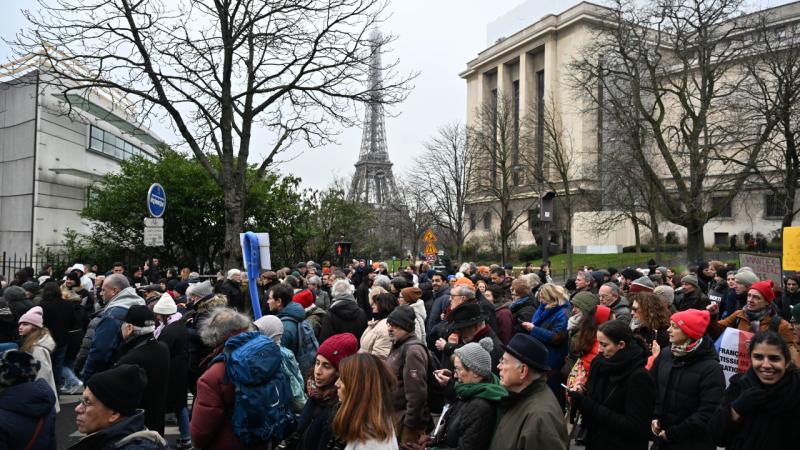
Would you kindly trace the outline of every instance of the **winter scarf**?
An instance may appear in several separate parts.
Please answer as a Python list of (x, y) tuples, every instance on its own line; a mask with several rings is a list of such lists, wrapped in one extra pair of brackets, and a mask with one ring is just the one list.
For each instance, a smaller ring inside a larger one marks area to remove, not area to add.
[(690, 340), (682, 344), (678, 345), (672, 344), (671, 349), (672, 353), (676, 358), (684, 356), (692, 352), (699, 347), (703, 340), (702, 336), (701, 338), (695, 341)]
[(496, 375), (492, 374), (492, 383), (477, 383), (473, 384), (455, 383), (455, 390), (458, 395), (463, 398), (481, 398), (489, 401), (498, 402), (508, 395), (507, 390), (499, 383), (499, 379)]
[(324, 403), (328, 401), (332, 398), (337, 395), (337, 390), (334, 383), (329, 384), (331, 385), (321, 387), (317, 385), (312, 376), (306, 381), (306, 390), (309, 397), (320, 403)]
[(165, 327), (181, 319), (183, 314), (176, 312), (176, 313), (168, 317), (166, 323), (161, 324), (155, 329), (154, 334), (155, 338), (157, 339)]

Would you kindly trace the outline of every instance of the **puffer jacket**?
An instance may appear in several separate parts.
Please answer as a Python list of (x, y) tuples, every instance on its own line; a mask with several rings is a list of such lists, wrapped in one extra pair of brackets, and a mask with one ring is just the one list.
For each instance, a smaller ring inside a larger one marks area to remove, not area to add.
[(89, 351), (83, 369), (83, 380), (88, 381), (93, 374), (110, 368), (114, 351), (119, 345), (122, 339), (120, 328), (124, 317), (130, 307), (136, 305), (145, 305), (144, 300), (136, 294), (135, 288), (127, 287), (118, 293), (108, 304), (100, 316), (100, 320), (96, 326)]
[(322, 323), (319, 339), (320, 343), (324, 341), (329, 337), (336, 334), (345, 333), (352, 333), (359, 340), (367, 326), (367, 320), (366, 313), (358, 305), (352, 294), (341, 294), (334, 297), (334, 301)]
[(369, 322), (367, 328), (362, 335), (360, 342), (360, 352), (373, 354), (383, 359), (387, 358), (392, 348), (392, 342), (388, 333), (388, 324), (386, 318), (379, 320), (373, 320)]
[(514, 333), (520, 332), (527, 333), (520, 325), (522, 323), (531, 321), (538, 307), (537, 301), (531, 297), (525, 296), (512, 301), (509, 305), (509, 310), (511, 311), (514, 328)]
[(32, 382), (23, 383), (8, 387), (0, 391), (0, 449), (24, 449), (31, 441), (41, 420), (42, 426), (37, 437), (32, 443), (31, 450), (56, 450), (55, 427), (56, 413), (54, 409), (57, 397), (53, 394), (52, 390), (44, 380), (38, 379)]
[[(40, 362), (40, 368), (37, 374), (37, 379), (41, 379), (46, 381), (56, 396), (59, 394), (54, 380), (53, 367), (51, 356), (56, 347), (56, 343), (49, 334), (45, 334), (37, 343), (33, 345), (31, 352), (35, 359)], [(60, 412), (60, 406), (57, 402), (55, 406), (56, 412)]]
[[(442, 420), (442, 428), (428, 445), (428, 448), (470, 450), (483, 450), (489, 447), (493, 436), (495, 426), (497, 422), (498, 402), (508, 394), (499, 384), (499, 380), (494, 376), (494, 383), (485, 383), (492, 386), (491, 390), (487, 390), (469, 396), (459, 393), (455, 401), (451, 403)], [(457, 384), (456, 391), (462, 390)]]
[(100, 321), (103, 310), (101, 309), (90, 316), (90, 320), (81, 342), (80, 348), (77, 354), (74, 365), (74, 371), (78, 374), (82, 373), (85, 362), (88, 355), (97, 325)]
[(696, 349), (682, 357), (675, 357), (668, 347), (664, 347), (650, 370), (655, 380), (658, 392), (654, 417), (660, 421), (660, 428), (666, 431), (667, 441), (655, 437), (658, 449), (691, 450), (714, 450), (716, 447), (707, 431), (707, 424), (722, 399), (725, 386), (725, 380), (711, 339), (706, 335)]
[(305, 310), (299, 303), (293, 302), (289, 302), (276, 316), (281, 319), (284, 327), (284, 331), (281, 340), (281, 345), (293, 351), (298, 350), (299, 333), (298, 329), (299, 325), (305, 318)]
[(418, 300), (410, 305), (414, 309), (415, 315), (415, 333), (418, 339), (422, 342), (426, 342), (426, 331), (425, 326), (426, 322), (427, 314), (424, 304), (424, 302)]
[[(397, 378), (397, 386), (394, 391), (395, 422), (406, 428), (414, 430), (426, 430), (430, 420), (430, 414), (427, 404), (427, 381), (428, 353), (423, 343), (417, 339), (415, 335), (409, 334), (404, 338), (395, 342), (387, 360), (388, 365)], [(399, 434), (401, 430), (395, 430)]]

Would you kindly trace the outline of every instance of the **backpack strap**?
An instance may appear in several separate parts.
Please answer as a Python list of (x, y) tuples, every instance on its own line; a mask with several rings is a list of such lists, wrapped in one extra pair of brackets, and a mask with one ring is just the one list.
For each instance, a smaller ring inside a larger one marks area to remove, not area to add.
[(297, 333), (296, 344), (296, 348), (290, 350), (296, 355), (299, 355), (301, 348), (301, 335), (300, 337), (301, 331), (301, 321), (293, 317), (289, 316), (285, 316), (280, 318), (282, 321), (287, 320), (292, 322), (296, 324)]
[(39, 419), (33, 435), (28, 443), (25, 448), (25, 450), (31, 450), (37, 439), (42, 429), (44, 420), (44, 416)]

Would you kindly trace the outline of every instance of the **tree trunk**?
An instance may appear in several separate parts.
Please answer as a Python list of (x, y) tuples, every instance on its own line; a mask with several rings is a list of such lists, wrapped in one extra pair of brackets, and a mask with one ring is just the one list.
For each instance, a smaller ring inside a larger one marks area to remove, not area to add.
[(693, 263), (700, 259), (704, 256), (704, 245), (703, 224), (699, 223), (690, 223), (686, 225), (687, 231), (687, 262)]
[(648, 210), (650, 217), (650, 227), (653, 238), (655, 249), (655, 260), (660, 262), (662, 257), (662, 242), (659, 229), (657, 218), (657, 214), (654, 207), (649, 207)]
[(634, 230), (635, 240), (635, 248), (636, 254), (642, 254), (641, 247), (641, 234), (639, 221), (635, 217), (632, 221)]
[(243, 231), (244, 213), (244, 203), (241, 195), (235, 192), (225, 192), (225, 234), (224, 247), (222, 253), (223, 270), (227, 270), (231, 268), (235, 268), (242, 267), (242, 254), (240, 245), (239, 234)]

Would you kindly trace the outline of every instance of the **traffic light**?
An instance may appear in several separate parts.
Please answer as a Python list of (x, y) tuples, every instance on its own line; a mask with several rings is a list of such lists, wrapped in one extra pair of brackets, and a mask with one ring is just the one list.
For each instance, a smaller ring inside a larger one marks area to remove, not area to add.
[(350, 256), (351, 242), (345, 242), (335, 242), (335, 251), (337, 257), (346, 258)]

